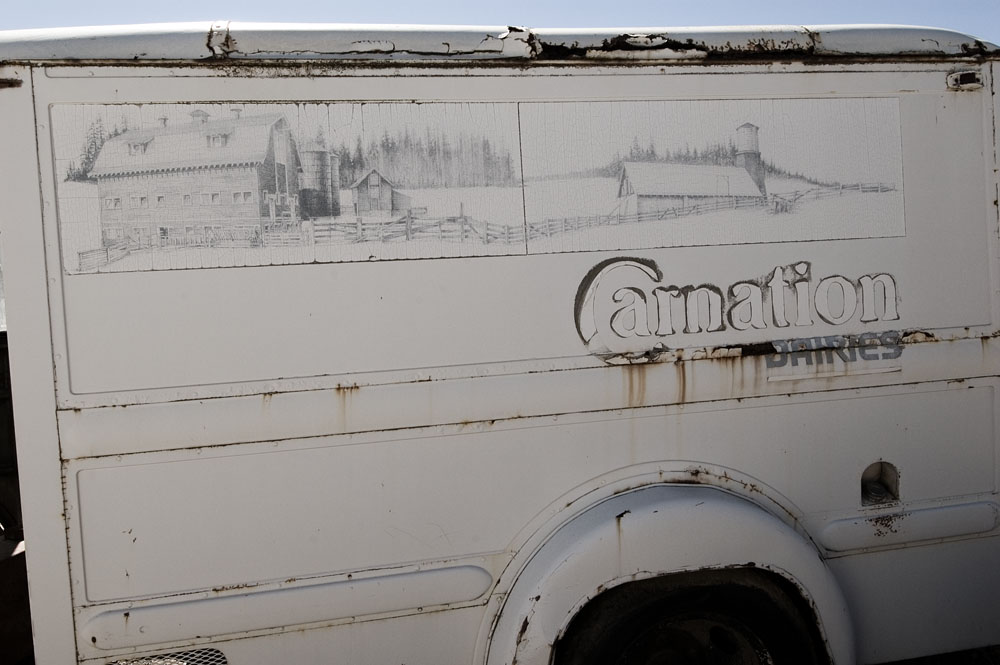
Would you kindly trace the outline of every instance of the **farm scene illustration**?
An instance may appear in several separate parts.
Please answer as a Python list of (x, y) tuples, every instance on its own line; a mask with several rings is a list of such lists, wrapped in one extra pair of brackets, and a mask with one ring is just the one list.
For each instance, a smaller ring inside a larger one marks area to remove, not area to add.
[(898, 111), (893, 100), (840, 99), (676, 102), (214, 104), (58, 105), (51, 108), (60, 239), (66, 272), (81, 273), (516, 254), (903, 235), (903, 221)]
[(904, 235), (900, 123), (896, 99), (837, 99), (717, 100), (523, 104), (520, 108), (529, 252), (535, 253), (884, 237)]

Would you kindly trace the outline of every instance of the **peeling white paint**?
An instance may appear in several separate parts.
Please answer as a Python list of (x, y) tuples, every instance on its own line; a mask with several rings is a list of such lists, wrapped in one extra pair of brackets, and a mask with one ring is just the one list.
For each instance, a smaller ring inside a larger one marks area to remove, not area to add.
[(732, 57), (795, 54), (813, 57), (912, 55), (917, 56), (973, 56), (998, 51), (997, 46), (968, 35), (948, 30), (902, 26), (768, 26), (693, 28), (554, 29), (501, 26), (396, 26), (339, 24), (253, 23), (218, 20), (210, 23), (177, 23), (0, 31), (0, 60), (199, 60), (207, 57), (263, 60), (384, 58), (401, 59), (521, 59), (575, 57), (586, 59), (689, 60), (700, 54)]

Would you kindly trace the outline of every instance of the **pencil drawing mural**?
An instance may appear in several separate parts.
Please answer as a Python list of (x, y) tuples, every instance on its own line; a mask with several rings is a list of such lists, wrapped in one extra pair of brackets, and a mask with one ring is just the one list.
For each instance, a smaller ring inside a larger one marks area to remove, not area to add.
[(551, 103), (523, 104), (520, 110), (524, 166), (526, 217), (530, 252), (578, 251), (897, 236), (904, 234), (901, 148), (897, 99), (838, 99), (728, 100)]
[(53, 112), (61, 236), (65, 265), (70, 272), (171, 269), (523, 253), (523, 221), (515, 104), (342, 104), (300, 104), (56, 106)]
[(51, 108), (60, 236), (66, 272), (78, 273), (497, 255), (896, 236), (905, 234), (898, 104), (892, 99), (749, 100), (521, 103), (385, 103), (56, 105)]

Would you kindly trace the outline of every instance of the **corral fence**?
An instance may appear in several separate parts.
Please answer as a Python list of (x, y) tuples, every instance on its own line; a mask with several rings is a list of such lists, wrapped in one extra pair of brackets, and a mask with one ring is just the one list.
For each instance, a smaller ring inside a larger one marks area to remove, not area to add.
[(129, 253), (128, 243), (124, 242), (115, 243), (104, 248), (82, 251), (78, 252), (79, 271), (88, 271), (93, 270), (124, 257)]
[(773, 212), (777, 213), (790, 212), (794, 209), (795, 204), (802, 200), (815, 200), (832, 198), (851, 193), (878, 193), (894, 191), (896, 186), (884, 183), (858, 183), (853, 184), (819, 187), (780, 194), (772, 194), (770, 198)]
[(527, 239), (549, 238), (564, 233), (598, 227), (644, 223), (673, 219), (727, 210), (765, 208), (774, 213), (792, 212), (799, 201), (831, 198), (851, 193), (877, 193), (894, 191), (895, 186), (883, 183), (858, 183), (843, 185), (817, 187), (809, 189), (757, 197), (738, 197), (714, 198), (708, 202), (638, 213), (624, 214), (617, 210), (608, 214), (559, 218), (550, 218), (540, 222), (528, 222)]
[(547, 219), (541, 222), (528, 223), (528, 239), (546, 238), (569, 232), (598, 227), (642, 223), (678, 218), (725, 210), (755, 208), (763, 208), (768, 206), (767, 197), (728, 197), (730, 198), (687, 206), (681, 206), (660, 210), (626, 214), (615, 211), (609, 214)]
[(91, 271), (118, 260), (135, 250), (160, 248), (271, 247), (298, 246), (312, 244), (435, 240), (439, 242), (524, 244), (527, 240), (546, 238), (591, 228), (662, 221), (727, 210), (765, 208), (776, 214), (792, 212), (800, 201), (826, 199), (853, 193), (861, 194), (894, 191), (896, 186), (883, 183), (858, 183), (834, 186), (824, 186), (767, 196), (714, 198), (707, 202), (624, 215), (618, 210), (607, 214), (553, 218), (518, 226), (499, 224), (475, 219), (466, 215), (430, 218), (424, 216), (426, 209), (412, 209), (402, 216), (382, 219), (367, 217), (320, 219), (303, 222), (285, 221), (271, 225), (226, 227), (201, 225), (182, 233), (151, 234), (137, 240), (131, 237), (103, 248), (78, 252), (79, 271)]
[(401, 217), (378, 220), (363, 217), (325, 222), (314, 222), (313, 235), (316, 243), (361, 242), (384, 242), (422, 240), (435, 240), (443, 242), (476, 242), (484, 244), (497, 243), (523, 243), (525, 238), (524, 227), (498, 224), (479, 220), (464, 215), (460, 216), (433, 218), (419, 217), (409, 213)]
[(287, 232), (269, 232), (262, 234), (258, 226), (225, 227), (220, 225), (208, 227), (196, 227), (183, 233), (164, 234), (158, 233), (145, 234), (138, 238), (130, 236), (103, 248), (78, 252), (79, 271), (91, 271), (118, 260), (135, 251), (162, 248), (240, 248), (262, 247), (265, 235), (280, 235)]

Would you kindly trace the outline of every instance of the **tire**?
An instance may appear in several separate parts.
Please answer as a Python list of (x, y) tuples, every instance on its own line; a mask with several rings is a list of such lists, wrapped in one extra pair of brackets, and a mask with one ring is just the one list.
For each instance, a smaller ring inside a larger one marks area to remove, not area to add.
[(598, 595), (575, 616), (555, 646), (553, 665), (818, 665), (830, 662), (810, 608), (790, 583), (778, 576), (751, 568), (672, 575), (620, 585)]

